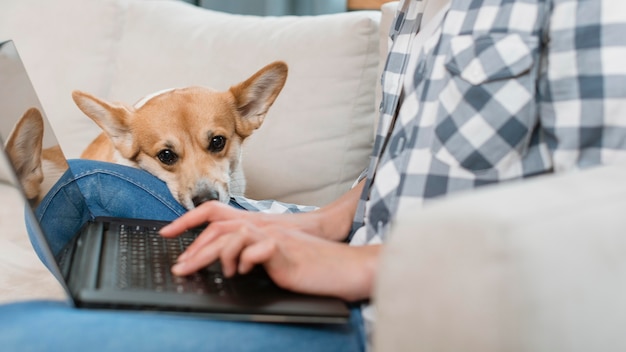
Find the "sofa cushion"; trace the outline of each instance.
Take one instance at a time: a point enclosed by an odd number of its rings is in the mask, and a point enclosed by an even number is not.
[[[113,65],[113,48],[120,39],[123,15],[127,0],[1,0],[0,5],[0,41],[13,39],[43,106],[64,149],[69,157],[77,157],[82,149],[93,137],[97,131],[90,120],[77,109],[71,98],[71,91],[79,86],[96,94],[105,94],[109,92]]]
[[[284,60],[289,66],[289,76],[285,87],[268,114],[264,124],[246,142],[243,161],[248,185],[246,196],[257,199],[277,199],[293,203],[320,205],[328,203],[347,190],[366,165],[372,145],[378,58],[378,12],[359,12],[307,17],[264,17],[233,15],[198,8],[181,2],[131,1],[124,20],[125,26],[118,50],[110,95],[111,100],[133,103],[147,94],[163,89],[193,85],[200,85],[222,90],[245,79],[265,65],[275,60]]]

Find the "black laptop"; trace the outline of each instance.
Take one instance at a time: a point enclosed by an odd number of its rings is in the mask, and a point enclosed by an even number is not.
[[[343,324],[347,322],[350,310],[343,301],[333,298],[299,294],[278,288],[260,266],[248,274],[225,279],[217,262],[190,276],[178,278],[169,272],[178,255],[199,235],[200,229],[189,231],[176,239],[166,239],[159,236],[158,231],[166,222],[142,219],[98,218],[86,221],[76,234],[66,234],[73,239],[62,249],[58,244],[50,243],[45,224],[38,222],[35,215],[37,199],[29,198],[18,177],[19,167],[23,168],[24,160],[18,160],[9,150],[8,140],[18,121],[27,113],[37,112],[41,114],[45,133],[42,144],[43,149],[61,151],[13,42],[0,42],[0,117],[0,137],[2,148],[0,160],[0,176],[20,190],[25,199],[25,213],[35,237],[32,244],[41,250],[43,261],[62,284],[75,306],[80,308],[136,310],[201,315],[222,319],[251,321]],[[77,204],[78,209],[85,204]]]

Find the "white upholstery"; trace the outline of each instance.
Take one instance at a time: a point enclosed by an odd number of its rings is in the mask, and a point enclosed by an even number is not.
[[[114,57],[115,47],[121,36],[125,1],[111,0],[65,0],[53,1],[31,0],[8,0],[0,2],[0,40],[13,39],[23,60],[43,106],[68,157],[76,157],[99,131],[93,122],[82,114],[71,99],[71,91],[80,87],[97,95],[106,97],[110,89],[112,77],[114,73]]]

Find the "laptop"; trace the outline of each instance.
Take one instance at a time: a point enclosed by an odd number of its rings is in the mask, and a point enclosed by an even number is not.
[[[43,122],[44,133],[40,148],[50,151],[62,152],[13,42],[0,42],[0,137],[2,148],[0,159],[0,181],[14,185],[22,194],[25,204],[25,216],[30,229],[33,246],[38,249],[42,260],[61,283],[74,306],[80,308],[129,310],[198,315],[221,319],[250,321],[337,324],[345,324],[349,317],[349,310],[346,303],[336,298],[299,294],[282,289],[275,285],[262,267],[257,267],[249,274],[226,278],[222,275],[219,261],[188,277],[175,277],[170,272],[170,268],[178,256],[198,235],[201,229],[190,230],[176,239],[163,239],[157,232],[166,222],[144,219],[109,218],[81,219],[71,213],[54,220],[77,225],[77,232],[50,235],[52,227],[36,219],[37,201],[25,181],[21,181],[18,173],[34,154],[24,160],[14,154],[8,140],[22,116],[39,113]],[[66,165],[52,177],[71,176],[71,170]],[[60,235],[70,239],[68,244],[52,242]],[[84,199],[81,204],[76,204],[77,209],[85,207]],[[77,186],[73,193],[83,196]]]

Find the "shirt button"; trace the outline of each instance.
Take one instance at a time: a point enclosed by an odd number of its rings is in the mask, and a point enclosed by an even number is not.
[[[396,147],[394,150],[394,157],[396,157],[404,150],[404,146],[406,141],[404,137],[400,137],[398,140],[398,144],[397,142]]]

